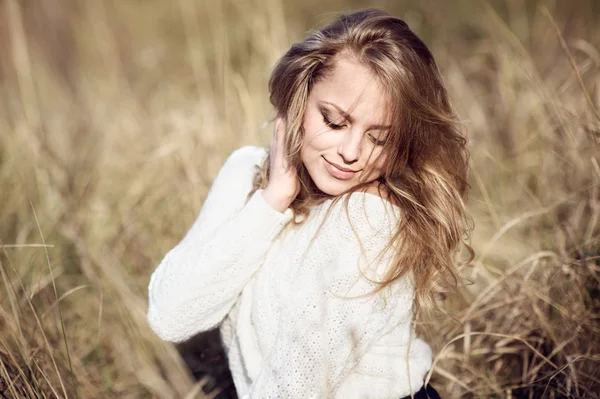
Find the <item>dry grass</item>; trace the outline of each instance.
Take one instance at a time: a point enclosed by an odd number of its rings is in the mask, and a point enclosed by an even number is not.
[[[0,3],[0,347],[0,398],[75,397],[83,398],[196,397],[199,390],[172,346],[159,341],[145,324],[146,290],[149,275],[165,252],[178,241],[195,216],[218,168],[232,150],[244,144],[267,144],[271,132],[260,125],[271,116],[266,93],[268,73],[275,60],[304,30],[329,19],[328,13],[367,5],[360,1],[235,1],[151,0],[147,1],[5,0]],[[432,378],[446,397],[593,397],[600,389],[600,283],[600,117],[600,11],[595,1],[493,1],[489,6],[475,1],[421,2],[373,2],[405,18],[433,49],[470,136],[473,166],[470,208],[477,224],[472,240],[478,256],[466,276],[473,282],[445,303],[449,316],[429,319],[422,330],[437,353]]]

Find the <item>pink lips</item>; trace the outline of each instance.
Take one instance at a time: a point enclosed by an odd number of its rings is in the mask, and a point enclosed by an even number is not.
[[[347,180],[352,178],[358,172],[347,168],[344,168],[336,164],[329,162],[326,158],[322,158],[325,160],[325,167],[329,174],[338,179],[343,180]]]

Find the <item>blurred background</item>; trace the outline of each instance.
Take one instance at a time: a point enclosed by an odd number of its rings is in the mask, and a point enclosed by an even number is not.
[[[331,0],[0,0],[0,398],[200,398],[202,381],[196,382],[179,354],[190,350],[161,342],[145,324],[147,285],[151,272],[191,225],[219,168],[231,151],[243,145],[268,145],[273,127],[265,124],[273,114],[268,102],[267,79],[274,63],[292,43],[334,19],[337,12],[378,6],[405,20],[433,51],[470,141],[473,171],[468,205],[477,226],[471,238],[477,256],[464,275],[471,282],[443,303],[443,313],[420,319],[419,327],[434,349],[435,363],[430,379],[445,398],[520,398],[599,397],[600,387],[600,154],[600,1],[594,0],[391,0],[387,1]],[[196,347],[196,359],[214,355]]]

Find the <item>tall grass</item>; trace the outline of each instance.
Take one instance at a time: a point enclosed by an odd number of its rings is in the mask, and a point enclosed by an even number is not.
[[[277,57],[307,29],[332,19],[329,13],[376,4],[406,19],[434,51],[469,136],[473,170],[469,206],[477,225],[471,241],[478,255],[466,276],[471,283],[445,301],[445,315],[421,320],[420,328],[437,355],[431,377],[445,397],[591,397],[599,391],[600,239],[600,68],[600,11],[595,1],[528,1],[458,2],[363,1],[297,2],[279,0],[161,1],[4,0],[0,7],[0,393],[8,398],[78,397],[82,398],[199,397],[199,390],[174,347],[159,341],[145,324],[146,288],[150,273],[167,250],[179,240],[196,215],[219,167],[232,150],[245,144],[267,145],[271,132],[262,123],[272,116],[265,91],[268,74]]]

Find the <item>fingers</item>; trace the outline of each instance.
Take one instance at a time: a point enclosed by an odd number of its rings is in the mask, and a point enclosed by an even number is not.
[[[274,152],[273,158],[277,165],[277,167],[282,167],[283,170],[287,169],[287,165],[285,153],[285,123],[282,117],[277,117],[275,122],[275,126],[272,145],[272,149]]]
[[[289,207],[294,198],[298,195],[299,189],[299,183],[296,170],[297,169],[288,164],[288,160],[286,154],[286,126],[285,119],[281,117],[276,117],[272,140],[270,144],[270,171],[268,184],[263,194],[274,208],[282,211]]]
[[[276,136],[277,150],[280,151],[282,158],[285,158],[285,132],[286,128],[285,123],[281,117],[279,117],[278,119],[277,117],[276,130]]]
[[[276,118],[273,132],[271,140],[269,147],[270,162],[271,166],[271,170],[273,170],[273,168],[276,164],[276,160],[279,154],[278,147],[278,132],[279,118]]]

